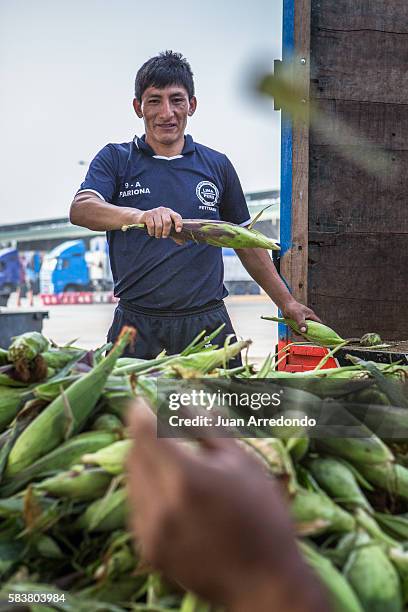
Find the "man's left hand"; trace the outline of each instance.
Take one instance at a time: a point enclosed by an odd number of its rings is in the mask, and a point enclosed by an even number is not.
[[[285,305],[281,310],[284,317],[289,318],[294,320],[298,326],[301,332],[304,333],[307,331],[307,323],[306,319],[312,320],[321,323],[322,321],[316,315],[313,310],[302,304],[294,300]]]

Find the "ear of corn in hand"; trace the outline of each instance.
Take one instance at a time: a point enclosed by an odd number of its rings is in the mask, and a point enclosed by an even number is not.
[[[176,232],[173,224],[170,234],[171,237],[193,242],[198,243],[205,243],[213,246],[222,247],[227,247],[236,249],[253,248],[262,248],[272,250],[279,250],[280,248],[276,241],[264,235],[256,230],[250,229],[228,222],[215,220],[183,219],[183,227],[181,232]],[[145,224],[135,224],[122,226],[122,231],[126,231],[130,229],[147,230]]]
[[[344,343],[347,342],[342,338],[331,328],[321,323],[311,320],[306,320],[307,332],[302,332],[297,324],[293,319],[269,316],[262,316],[261,319],[269,320],[288,325],[295,333],[302,336],[310,342],[326,347],[334,347]]]

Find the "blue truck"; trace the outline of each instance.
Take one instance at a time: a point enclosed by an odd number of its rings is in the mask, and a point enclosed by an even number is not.
[[[89,252],[87,251],[84,240],[73,240],[62,243],[45,255],[40,272],[40,292],[44,294],[57,294],[65,292],[77,291],[108,290],[112,289],[112,279],[109,266],[106,241],[104,238],[96,237],[91,240]]]
[[[0,306],[6,306],[9,297],[12,292],[15,291],[19,283],[20,273],[20,263],[17,249],[13,248],[5,248],[0,250]]]

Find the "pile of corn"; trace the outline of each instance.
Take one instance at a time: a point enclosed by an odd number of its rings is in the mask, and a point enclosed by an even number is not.
[[[135,331],[126,327],[116,344],[105,357],[107,346],[91,353],[72,346],[54,347],[38,333],[26,334],[16,339],[8,349],[0,351],[0,599],[7,600],[10,593],[23,597],[29,592],[32,600],[22,599],[31,611],[53,609],[76,612],[142,610],[153,612],[207,612],[212,608],[152,571],[140,557],[126,526],[127,501],[124,465],[130,442],[126,437],[125,414],[128,399],[142,393],[155,405],[157,382],[160,378],[233,377],[239,379],[280,377],[274,368],[280,356],[268,357],[258,372],[249,364],[228,371],[228,360],[246,348],[250,341],[234,342],[220,348],[208,345],[220,330],[207,337],[203,331],[180,355],[169,356],[162,354],[152,361],[120,357]],[[267,470],[285,482],[303,556],[327,586],[335,611],[399,611],[408,599],[408,442],[382,440],[373,434],[370,438],[310,440],[306,437],[247,439],[240,442],[248,451],[256,455]],[[318,369],[312,374],[322,378],[341,377],[366,381],[360,393],[375,395],[375,403],[386,412],[391,404],[408,409],[404,388],[408,369],[399,365],[378,367],[362,362],[335,371]],[[293,375],[290,379],[307,378],[309,374]],[[389,385],[393,378],[403,382]]]

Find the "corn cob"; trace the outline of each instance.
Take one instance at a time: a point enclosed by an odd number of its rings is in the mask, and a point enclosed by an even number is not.
[[[371,511],[371,507],[356,481],[353,472],[343,463],[331,457],[320,457],[312,460],[308,464],[308,468],[318,483],[324,490],[329,495],[338,503],[353,507],[358,505]]]
[[[360,345],[364,347],[370,347],[382,344],[382,340],[379,334],[375,333],[365,333],[360,339]]]
[[[126,572],[131,572],[134,568],[137,561],[134,553],[130,546],[126,544],[107,555],[102,564],[98,566],[94,573],[94,578],[97,580],[105,580],[108,578],[114,578]]]
[[[296,492],[296,477],[294,468],[289,454],[282,441],[277,438],[243,438],[238,442],[247,450],[251,450],[253,455],[258,459],[260,459],[269,472],[277,477],[282,476],[288,477],[287,489],[290,494]]]
[[[132,447],[132,440],[120,440],[91,454],[83,454],[81,461],[85,464],[95,464],[99,466],[109,474],[116,475],[124,472],[125,466],[126,458]]]
[[[91,413],[97,402],[107,379],[115,364],[116,360],[134,335],[134,331],[130,328],[124,328],[118,341],[108,356],[83,377],[72,384],[63,394],[59,396],[40,413],[21,434],[14,445],[10,453],[5,473],[8,477],[13,476],[43,455],[54,448],[72,434],[78,432]]]
[[[63,390],[67,389],[73,382],[80,379],[84,375],[78,374],[74,374],[56,380],[50,381],[45,382],[36,386],[33,391],[34,395],[39,398],[44,400],[51,401],[60,395]]]
[[[176,232],[173,225],[169,236],[180,239],[192,241],[196,243],[205,243],[213,246],[235,248],[233,249],[254,248],[262,248],[272,250],[280,250],[279,244],[274,240],[253,229],[248,229],[228,222],[215,220],[183,219],[183,227],[181,232]],[[137,229],[147,231],[145,224],[122,225],[122,231],[126,231],[130,229]]]
[[[42,353],[42,356],[48,366],[54,368],[58,370],[62,368],[72,361],[83,356],[86,352],[84,350],[72,347],[60,347],[56,349],[51,348]]]
[[[311,567],[320,579],[327,590],[334,612],[364,612],[360,604],[355,593],[345,578],[335,567],[331,562],[320,554],[311,546],[303,542],[299,542],[298,544],[307,564]]]
[[[402,612],[402,594],[398,574],[380,545],[373,542],[362,540],[351,554],[344,569],[344,574],[357,595],[364,609],[373,612]]]
[[[238,341],[220,349],[204,351],[187,356],[180,356],[176,357],[167,366],[173,370],[182,374],[192,371],[199,372],[203,374],[210,372],[215,368],[230,360],[251,344],[250,340]]]
[[[2,497],[11,495],[22,488],[33,479],[48,474],[61,470],[66,470],[76,463],[80,461],[81,456],[86,452],[94,452],[102,448],[111,444],[118,439],[118,434],[111,432],[104,432],[94,431],[80,434],[67,441],[46,455],[39,459],[30,466],[5,482],[0,488],[0,494]]]
[[[408,551],[404,550],[400,547],[396,547],[388,550],[388,556],[390,560],[396,569],[400,577],[401,581],[401,585],[403,600],[405,604],[408,602]]]
[[[0,387],[0,433],[4,430],[15,417],[24,404],[30,397],[31,393],[25,389],[10,387]]]
[[[302,336],[310,342],[326,347],[333,347],[347,342],[337,334],[334,330],[327,326],[312,320],[307,320],[307,332],[301,332],[299,327],[293,319],[270,316],[262,316],[261,319],[270,320],[288,325],[295,333]]]
[[[46,479],[35,485],[35,488],[40,491],[44,491],[48,494],[54,497],[62,497],[74,500],[93,500],[101,496],[107,489],[111,481],[111,476],[103,470],[99,469],[84,469],[84,466],[73,466],[70,471],[65,472],[61,472],[55,476]]]
[[[44,379],[47,375],[47,365],[41,355],[48,348],[49,344],[48,340],[38,332],[28,332],[14,338],[12,343],[9,348],[8,353],[8,360],[14,364],[16,377],[25,382],[32,382]]]
[[[383,542],[387,547],[392,546],[398,546],[398,543],[395,539],[383,532],[381,528],[373,517],[369,514],[362,508],[357,508],[354,513],[354,515],[357,525],[367,533],[375,540],[379,542]]]
[[[310,439],[306,436],[295,438],[291,438],[287,439],[286,446],[287,450],[288,450],[293,461],[300,462],[306,455],[309,449],[310,443]]]
[[[43,534],[38,534],[38,536],[34,538],[34,546],[38,555],[46,558],[57,559],[64,559],[65,556],[61,549],[57,544],[50,536]]]
[[[38,355],[47,350],[49,346],[49,342],[43,335],[38,332],[28,332],[14,338],[13,341],[8,350],[8,357],[9,361],[15,363],[21,360],[31,361]]]
[[[390,548],[388,552],[389,557],[393,562],[396,561],[396,565],[401,572],[401,576],[408,577],[408,551],[402,548],[398,547]]]
[[[140,591],[145,592],[144,586],[146,582],[146,574],[129,576],[126,572],[122,576],[109,580],[99,582],[78,592],[81,602],[88,600],[87,604],[79,609],[77,601],[69,610],[79,612],[125,612],[121,604],[126,601],[131,601],[134,596]],[[156,607],[143,605],[145,606],[139,608],[145,612],[170,612],[171,608]],[[131,609],[135,612],[139,611],[138,610],[138,604],[133,604]]]
[[[405,467],[398,464],[388,463],[372,465],[359,464],[358,469],[369,482],[387,491],[391,494],[408,500],[408,469]]]
[[[116,415],[108,413],[100,415],[93,424],[91,429],[95,431],[103,431],[122,432],[124,427],[122,422]]]
[[[402,541],[408,541],[408,517],[405,515],[400,516],[378,512],[375,512],[374,517],[382,527],[386,529],[389,533],[390,531],[394,537],[398,537]]]
[[[6,371],[0,372],[0,387],[20,387],[20,388],[29,386],[26,383],[17,379],[12,376],[13,365],[12,364],[6,367]]]
[[[109,492],[101,499],[99,499],[90,504],[83,514],[79,518],[75,527],[91,532],[107,532],[123,528],[125,524],[127,513],[127,492],[125,488],[120,488],[113,492]]]
[[[195,593],[188,592],[183,598],[179,612],[211,612],[212,608],[211,604],[206,603],[194,594]]]
[[[393,454],[385,444],[376,436],[373,434],[368,438],[342,438],[328,437],[324,439],[315,439],[317,449],[325,451],[329,453],[346,459],[353,463],[377,464],[390,462],[394,460]]]
[[[296,530],[299,535],[317,535],[321,533],[332,532],[345,532],[352,531],[355,526],[355,521],[353,517],[334,503],[330,498],[323,493],[316,492],[301,488],[299,488],[291,502],[291,513],[295,523]]]
[[[327,548],[324,552],[324,556],[330,559],[334,563],[336,567],[341,568],[344,566],[351,553],[354,549],[357,541],[360,535],[360,532],[354,531],[342,535],[338,540],[335,548],[331,549]]]

